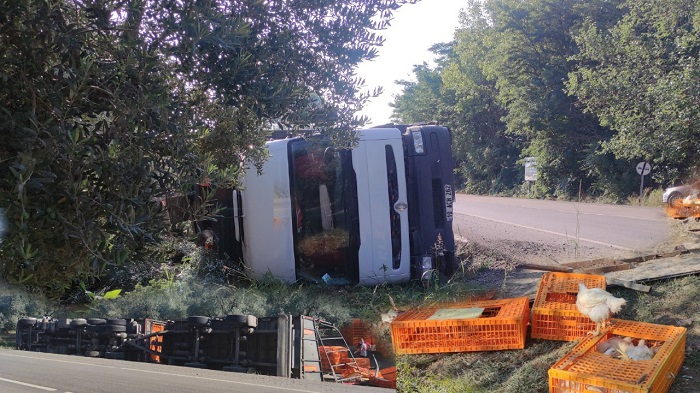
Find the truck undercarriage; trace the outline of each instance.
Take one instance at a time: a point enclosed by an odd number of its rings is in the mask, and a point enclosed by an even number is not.
[[[58,319],[51,317],[19,319],[16,331],[16,348],[22,350],[165,364],[320,381],[365,384],[371,381],[391,383],[383,380],[377,371],[371,371],[368,365],[358,361],[367,359],[357,359],[338,329],[331,323],[306,316],[283,315],[258,318],[254,315],[234,315],[219,317],[191,316],[186,318],[164,321],[149,319],[108,319],[96,318]]]

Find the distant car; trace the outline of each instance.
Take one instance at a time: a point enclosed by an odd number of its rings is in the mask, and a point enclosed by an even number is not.
[[[700,180],[690,184],[667,188],[664,193],[662,197],[662,201],[671,207],[675,203],[687,197],[687,196],[700,193]]]

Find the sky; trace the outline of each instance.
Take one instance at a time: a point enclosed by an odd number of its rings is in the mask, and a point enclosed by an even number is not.
[[[365,80],[365,86],[369,90],[382,85],[384,91],[381,95],[369,101],[359,114],[370,117],[369,126],[385,124],[390,121],[392,109],[389,105],[395,95],[401,93],[401,87],[395,84],[395,80],[415,80],[412,66],[426,62],[431,65],[434,57],[428,49],[436,43],[452,41],[455,30],[458,26],[459,9],[466,8],[467,0],[423,0],[416,4],[403,5],[396,13],[389,28],[380,32],[385,39],[384,45],[378,48],[378,55],[373,61],[365,61],[358,66],[357,75]],[[427,121],[435,119],[424,119]]]

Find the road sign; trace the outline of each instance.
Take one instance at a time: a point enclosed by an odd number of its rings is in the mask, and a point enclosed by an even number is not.
[[[636,167],[636,170],[638,174],[644,176],[649,174],[651,170],[651,165],[645,162],[639,162]]]
[[[649,174],[651,170],[651,165],[643,161],[644,162],[639,162],[636,167],[636,171],[640,176],[640,180],[639,201],[640,206],[643,193],[644,185],[644,176]]]
[[[537,157],[525,157],[525,181],[537,181],[538,174],[537,165]]]

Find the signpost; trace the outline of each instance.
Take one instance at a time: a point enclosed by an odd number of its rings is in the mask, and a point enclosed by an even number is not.
[[[636,169],[637,173],[640,175],[641,179],[640,183],[639,202],[641,206],[641,200],[643,192],[644,180],[644,176],[649,174],[651,171],[651,166],[649,163],[642,161],[637,164]]]
[[[525,157],[525,181],[537,181],[538,174],[537,167],[537,157]]]
[[[530,194],[531,182],[537,181],[538,174],[537,165],[537,157],[525,157],[525,173],[524,177],[526,182],[528,186],[528,197]]]

